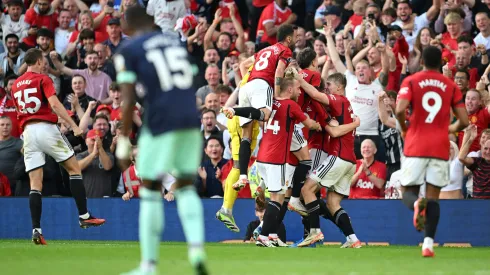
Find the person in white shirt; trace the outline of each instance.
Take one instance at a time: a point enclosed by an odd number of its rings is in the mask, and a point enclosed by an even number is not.
[[[398,19],[391,24],[400,26],[403,30],[403,34],[409,46],[409,50],[412,51],[416,38],[420,30],[425,27],[428,27],[431,22],[436,19],[439,13],[440,7],[440,0],[434,0],[432,5],[427,12],[417,16],[413,16],[412,9],[411,3],[405,0],[398,2],[397,13]]]
[[[375,144],[378,149],[375,156],[375,159],[384,163],[386,158],[385,151],[385,145],[378,131],[379,118],[378,113],[378,95],[388,83],[389,65],[389,58],[386,52],[386,46],[381,43],[376,44],[376,49],[381,53],[382,59],[382,67],[378,78],[372,81],[372,69],[368,61],[364,60],[359,61],[356,65],[354,75],[354,69],[350,55],[350,51],[346,51],[346,67],[340,58],[335,46],[335,43],[333,39],[331,27],[325,27],[325,33],[327,40],[327,44],[328,52],[337,72],[345,74],[347,82],[345,90],[346,96],[350,102],[355,115],[361,118],[361,124],[356,130],[356,135],[354,147],[357,159],[361,159],[360,144],[366,139],[371,139]]]
[[[66,10],[62,9],[64,10],[61,10],[58,17],[59,27],[55,29],[54,40],[55,51],[61,54],[64,53],[69,43],[69,40],[73,31],[74,30],[70,29],[71,15],[70,11]]]
[[[155,24],[159,26],[163,31],[173,31],[176,24],[178,18],[184,17],[186,14],[186,5],[184,0],[149,0],[146,11],[149,16],[154,16],[154,20]]]
[[[487,50],[490,50],[490,23],[488,14],[485,12],[479,12],[481,13],[477,13],[475,18],[476,26],[480,32],[478,34],[474,39],[474,43],[477,45],[481,44],[485,46]]]
[[[3,31],[3,38],[4,36],[3,45],[6,50],[6,37],[11,33],[16,34],[20,42],[26,36],[29,28],[29,24],[24,21],[24,14],[22,14],[23,8],[23,2],[20,0],[12,0],[8,2],[7,7],[8,14],[6,15],[0,12],[0,20],[1,28]]]

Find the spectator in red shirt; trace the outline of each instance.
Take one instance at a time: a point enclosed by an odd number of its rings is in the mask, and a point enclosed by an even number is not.
[[[79,37],[80,32],[85,29],[89,29],[94,31],[95,35],[95,43],[101,43],[105,41],[108,37],[107,33],[96,30],[94,30],[94,20],[91,15],[91,11],[84,11],[80,13],[78,25],[78,31],[74,31],[71,35],[69,42],[70,42],[69,46],[67,47],[67,54],[70,54],[74,49],[79,42],[82,42],[80,38]],[[69,49],[71,44],[71,51],[68,50]]]
[[[383,163],[375,160],[374,156],[377,150],[373,140],[367,139],[361,143],[361,153],[364,159],[356,160],[356,172],[351,181],[351,188],[349,198],[354,199],[377,199],[384,198],[384,194],[383,190],[386,179],[386,165]]]
[[[101,12],[97,13],[93,13],[92,16],[94,20],[94,25],[95,31],[98,31],[102,33],[106,36],[107,36],[107,31],[106,27],[107,27],[109,21],[113,18],[120,18],[122,14],[118,11],[114,9],[114,1],[110,0],[112,1],[99,1],[100,6],[101,8]]]
[[[454,54],[458,49],[458,44],[457,40],[463,33],[463,19],[459,14],[455,12],[451,12],[445,17],[444,22],[447,28],[447,32],[443,33],[441,39],[441,43],[444,48],[443,51],[443,59],[451,64],[453,62],[452,58],[454,58]]]
[[[285,24],[292,24],[296,21],[297,17],[287,6],[287,0],[276,0],[273,2],[266,6],[260,17],[257,29],[257,38],[261,36],[260,43],[268,43],[273,46],[277,42],[276,35],[277,31],[280,25]]]
[[[6,116],[10,118],[12,125],[11,136],[18,138],[20,137],[21,131],[20,129],[15,106],[14,101],[11,97],[11,89],[13,84],[18,77],[15,75],[9,75],[5,80],[5,89],[0,88],[0,116]]]
[[[7,177],[1,173],[0,174],[0,197],[2,197],[11,196],[11,192],[10,183]]]
[[[467,70],[469,74],[469,88],[474,88],[476,87],[476,83],[479,81],[480,77],[478,73],[478,69],[476,68],[469,68],[470,63],[470,59],[467,57],[466,53],[462,50],[458,50],[456,53],[456,61],[455,66],[451,67],[448,63],[443,68],[443,74],[450,78],[454,80],[454,77],[456,73],[456,71],[461,70]]]
[[[482,95],[479,91],[475,89],[470,89],[466,94],[465,100],[465,104],[469,119],[470,124],[476,125],[477,130],[477,134],[474,141],[470,146],[470,152],[475,152],[479,150],[480,146],[479,142],[481,135],[482,131],[488,127],[490,123],[490,109],[487,107],[482,107]],[[459,144],[460,149],[463,144],[463,139],[466,132],[462,131],[458,134]]]
[[[24,38],[21,44],[21,48],[25,51],[36,46],[36,35],[38,30],[42,28],[46,28],[54,33],[55,30],[58,26],[58,15],[55,11],[51,6],[49,0],[38,0],[36,5],[34,7],[27,10],[24,19],[25,21],[30,27],[28,31],[28,36]]]

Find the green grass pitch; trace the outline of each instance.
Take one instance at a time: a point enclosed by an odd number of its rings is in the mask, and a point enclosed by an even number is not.
[[[490,248],[450,248],[440,247],[436,248],[436,257],[432,259],[422,259],[419,247],[398,246],[380,247],[366,246],[360,249],[343,249],[333,246],[324,246],[316,248],[260,248],[250,245],[208,243],[205,248],[208,254],[208,268],[211,275],[243,275],[247,274],[286,275],[347,274],[351,275],[366,274],[468,274],[482,275],[490,274]],[[35,246],[28,240],[0,240],[0,274],[69,275],[75,274],[104,275],[117,274],[127,271],[137,266],[139,262],[139,248],[137,242],[112,242],[48,241],[48,246]],[[185,275],[194,273],[187,260],[187,251],[185,243],[162,243],[160,249],[159,274]]]

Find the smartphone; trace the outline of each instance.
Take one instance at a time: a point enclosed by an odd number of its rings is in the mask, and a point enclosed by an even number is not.
[[[368,19],[371,20],[375,20],[375,14],[373,13],[369,13],[368,15]]]
[[[107,6],[108,6],[112,8],[114,7],[114,2],[110,1],[108,3],[107,1]]]

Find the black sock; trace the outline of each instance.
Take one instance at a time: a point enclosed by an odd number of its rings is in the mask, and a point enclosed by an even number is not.
[[[333,223],[335,224],[335,221],[333,217],[327,207],[325,203],[321,203],[324,201],[322,200],[320,200],[320,215],[327,220],[329,220]]]
[[[76,203],[76,205],[78,209],[79,215],[83,215],[87,213],[88,212],[87,207],[87,202],[85,189],[83,183],[82,176],[80,175],[71,175],[70,178],[70,189],[73,197]]]
[[[278,212],[277,223],[278,224],[277,226],[279,227],[283,221],[286,214],[288,208],[288,204],[290,199],[288,196],[287,198],[285,198],[280,210],[279,214]]]
[[[29,202],[31,217],[32,225],[33,229],[37,228],[41,228],[40,222],[41,218],[42,208],[42,195],[40,191],[36,190],[31,190],[29,194]]]
[[[309,235],[310,231],[310,225],[309,218],[307,217],[302,217],[302,223],[304,227],[303,239],[304,238],[305,238]]]
[[[354,231],[352,227],[350,219],[346,211],[342,208],[340,208],[340,209],[336,211],[334,215],[333,215],[335,223],[342,231],[346,237],[352,234],[354,234]]]
[[[278,202],[273,201],[269,201],[267,205],[266,210],[264,215],[263,224],[262,228],[261,235],[266,236],[267,236],[272,233],[276,233],[277,231],[277,221],[281,206]]]
[[[403,193],[402,198],[403,203],[411,210],[413,211],[414,209],[414,204],[415,202],[418,198],[418,194],[413,193],[413,192],[408,191]]]
[[[440,206],[438,201],[432,200],[428,200],[427,203],[426,215],[425,230],[425,237],[429,237],[433,239],[434,239],[440,215]]]
[[[251,154],[251,150],[250,146],[251,144],[249,139],[242,139],[239,150],[239,165],[240,175],[248,175],[248,165],[250,160]]]
[[[305,161],[300,161],[299,165],[295,170],[293,177],[293,180],[292,197],[299,198],[301,193],[301,188],[303,187],[307,174],[311,167],[311,160],[303,160]]]
[[[310,222],[310,229],[318,229],[320,228],[319,213],[320,211],[319,200],[314,200],[313,202],[306,204],[306,207],[307,209]]]
[[[263,111],[260,110],[252,107],[236,107],[238,108],[233,108],[235,112],[235,115],[251,119],[260,121],[264,121],[264,119],[265,115],[264,115]]]

